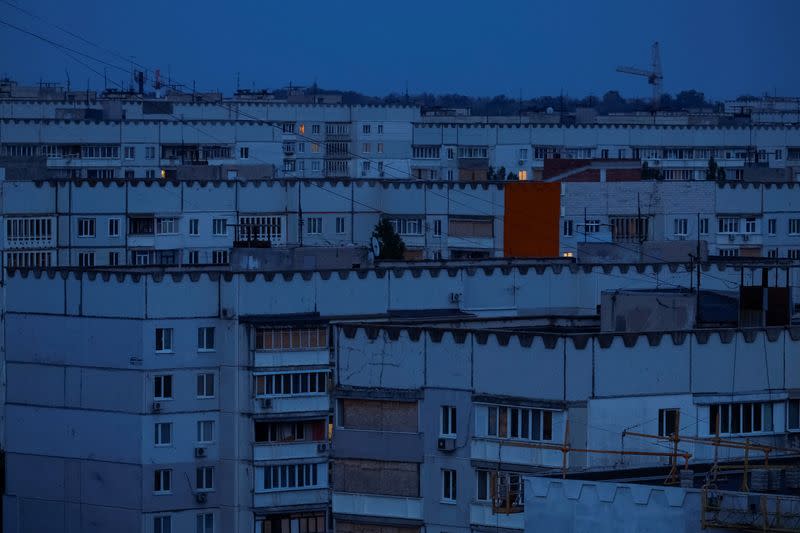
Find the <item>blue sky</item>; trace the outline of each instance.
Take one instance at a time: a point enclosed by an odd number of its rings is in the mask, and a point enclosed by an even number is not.
[[[800,95],[800,69],[796,63],[800,42],[793,31],[800,16],[799,0],[535,0],[453,1],[280,1],[140,0],[136,2],[73,0],[16,1],[18,5],[87,39],[187,83],[196,82],[198,89],[219,89],[229,92],[235,88],[237,72],[244,88],[310,84],[316,79],[322,87],[348,88],[375,95],[404,91],[407,82],[410,92],[456,92],[473,95],[533,96],[563,92],[578,97],[618,88],[625,96],[650,95],[645,79],[615,73],[617,64],[648,66],[651,42],[661,41],[666,92],[695,88],[717,99],[746,93]],[[0,73],[26,82],[65,81],[67,68],[74,87],[102,88],[103,81],[57,49],[0,24]],[[0,19],[125,67],[129,65],[7,5],[0,0]],[[129,81],[124,72],[108,69],[110,78]]]

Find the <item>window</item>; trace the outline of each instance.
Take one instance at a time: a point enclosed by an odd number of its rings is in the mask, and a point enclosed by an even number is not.
[[[363,124],[365,125],[362,125],[362,132],[365,134],[370,134],[371,132],[371,125],[367,124]]]
[[[411,219],[390,219],[390,222],[395,230],[399,235],[423,235],[423,228],[422,219],[416,218]]]
[[[94,218],[80,218],[77,220],[78,226],[78,237],[95,237],[96,234],[95,230],[95,226],[96,222]]]
[[[412,151],[412,157],[415,159],[439,159],[440,155],[440,146],[413,146]]]
[[[336,217],[336,233],[339,234],[344,234],[345,232],[345,217]]]
[[[172,471],[168,469],[158,469],[154,471],[154,493],[159,494],[166,494],[171,492],[171,475]]]
[[[304,142],[300,142],[298,143],[297,144],[297,151],[300,153],[305,153],[305,144]]]
[[[320,486],[318,471],[320,464],[290,464],[288,465],[273,465],[264,467],[264,480],[263,489],[268,491]]]
[[[191,236],[195,236],[199,235],[199,219],[193,218],[189,220],[189,233]]]
[[[154,444],[157,446],[168,446],[172,444],[172,423],[155,423],[155,431]]]
[[[736,217],[720,217],[718,220],[718,232],[727,234],[734,233],[739,233],[740,229],[740,219]]]
[[[433,229],[433,233],[434,237],[441,237],[442,235],[442,220],[438,219],[437,219],[435,221],[434,219]]]
[[[379,134],[383,134],[384,132],[384,128],[383,124],[378,124],[377,127],[377,133]]]
[[[126,146],[124,149],[124,158],[127,160],[131,160],[135,159],[135,147],[133,146]]]
[[[670,408],[672,409],[660,409],[658,415],[658,436],[672,436],[675,432],[676,426],[678,419],[679,409]]]
[[[446,150],[446,155],[448,160],[453,160],[455,157],[455,152],[454,148],[450,147],[449,146]]]
[[[215,348],[215,327],[199,327],[198,330],[198,351],[213,351]]]
[[[362,176],[363,176],[367,175],[370,171],[371,166],[371,162],[369,161],[363,161],[362,164]]]
[[[600,219],[588,219],[584,221],[584,233],[595,233],[599,232],[600,226]]]
[[[282,124],[282,129],[283,133],[294,133],[295,131],[295,123],[291,122],[286,122]]]
[[[206,491],[213,490],[214,472],[214,468],[209,466],[204,467],[198,467],[196,470],[196,489],[199,491]]]
[[[172,391],[173,375],[160,375],[154,377],[154,400],[165,400],[173,398]]]
[[[255,374],[255,391],[257,397],[266,397],[296,395],[325,394],[327,389],[327,371],[318,371],[314,372],[290,372],[278,374]]]
[[[722,434],[741,434],[765,432],[773,432],[773,409],[771,403],[761,402],[746,402],[742,403],[729,403],[709,405],[709,422],[708,431],[709,435]]]
[[[322,217],[307,217],[307,234],[322,234]]]
[[[153,533],[171,533],[171,516],[155,516],[154,518]]]
[[[322,441],[326,440],[327,425],[324,420],[316,420],[305,422],[277,422],[255,421],[254,425],[255,435],[255,441],[259,443],[279,443],[303,441]]]
[[[774,249],[769,249],[767,252],[767,257],[773,259],[778,258],[778,250],[773,248]]]
[[[319,134],[321,133],[321,129],[319,124],[313,124],[312,127],[312,134]]]
[[[146,179],[155,179],[156,177],[155,170],[150,169],[145,171],[145,175]]]
[[[701,218],[699,221],[699,233],[702,234],[708,234],[709,232],[709,223],[708,218]]]
[[[108,237],[119,237],[120,218],[110,218],[108,221]]]
[[[518,155],[520,160],[524,160],[527,159],[528,155],[528,149],[526,148],[521,148],[520,150],[519,148]]]
[[[488,148],[479,146],[468,146],[464,147],[458,147],[458,158],[482,158],[484,159],[488,157]]]
[[[16,244],[28,244],[24,241],[34,241],[39,243],[53,239],[53,218],[23,217],[25,218],[6,218],[6,238],[9,243]]]
[[[753,234],[756,233],[756,218],[754,217],[746,217],[745,220],[745,233],[749,234]]]
[[[384,152],[384,144],[382,143],[377,143],[377,148],[376,150],[378,154],[383,154]]]
[[[563,228],[562,232],[564,236],[572,236],[573,234],[573,221],[569,219],[565,219],[562,224]]]
[[[500,483],[508,489],[507,496],[507,500],[513,507],[522,507],[524,500],[524,485],[522,475],[517,473],[499,472],[480,469],[476,471],[477,483],[477,488],[476,499],[480,501],[491,501],[497,491],[497,487]]]
[[[175,217],[164,217],[162,218],[158,218],[156,224],[156,234],[177,234],[178,230],[178,219]]]
[[[789,220],[789,234],[791,235],[795,235],[800,234],[800,218],[794,218]]]
[[[173,348],[173,328],[156,328],[155,333],[155,346],[156,352],[172,352]]]
[[[197,422],[197,439],[198,443],[209,443],[213,442],[214,425],[214,421],[210,420],[202,420]]]
[[[527,181],[527,170],[524,170],[520,169],[518,173],[518,180],[521,181]]]
[[[214,533],[214,517],[213,513],[199,513],[197,515],[196,526],[196,533]]]
[[[768,220],[768,234],[770,235],[774,235],[778,232],[776,230],[777,222],[776,224],[776,219],[772,218],[771,218],[769,219]]]
[[[134,170],[130,169],[126,169],[124,172],[124,178],[127,179],[132,179],[135,177]]]
[[[243,216],[239,218],[238,241],[270,241],[274,244],[283,242],[283,236],[282,229],[284,226],[282,216]]]
[[[227,220],[223,218],[214,218],[213,221],[213,234],[216,236],[223,236],[227,235]]]
[[[188,252],[188,264],[192,265],[196,265],[199,264],[199,251],[197,250],[192,250]]]
[[[719,251],[719,255],[722,257],[738,257],[739,255],[739,248],[720,248]]]
[[[787,428],[790,430],[800,430],[800,399],[789,399],[787,403]]]
[[[148,146],[146,147],[145,148],[145,158],[149,160],[155,159],[155,147],[153,146]]]
[[[264,328],[260,328],[256,330],[255,339],[255,349],[262,351],[282,351],[293,350],[324,349],[328,348],[327,328],[321,327],[319,328],[298,329]]]
[[[311,166],[312,171],[320,171],[321,167],[321,162],[317,160],[313,160],[315,161],[312,161]]]
[[[457,426],[456,407],[452,406],[441,406],[440,435],[445,436],[455,436],[457,432]]]
[[[240,147],[240,159],[248,159],[249,157],[249,147]]]
[[[553,425],[552,418],[553,412],[549,410],[500,406],[482,406],[481,410],[486,409],[486,436],[508,439],[514,439],[540,441],[549,441],[553,439]]]
[[[311,146],[311,152],[314,153],[318,153],[320,147],[318,143],[312,143]]]
[[[229,261],[228,256],[228,250],[213,250],[212,253],[212,264],[228,264]]]
[[[197,375],[197,398],[213,398],[215,394],[214,387],[214,373],[201,373]]]
[[[94,252],[78,252],[78,263],[80,267],[93,267],[95,264],[95,256]]]
[[[800,249],[789,249],[787,252],[787,256],[788,258],[796,261],[796,260],[800,260]]]
[[[371,149],[371,147],[370,143],[363,143],[362,146],[362,152],[365,153],[370,153]]]
[[[479,501],[490,501],[493,493],[492,482],[492,472],[485,470],[476,470],[477,484],[477,490],[476,499]]]
[[[109,252],[108,257],[108,262],[109,266],[118,266],[119,264],[119,252]]]
[[[611,217],[609,221],[611,225],[612,239],[615,242],[641,242],[647,239],[649,232],[649,219],[646,217],[630,216],[625,216],[621,217]]]
[[[685,218],[674,219],[674,235],[679,236],[686,236],[688,233],[688,220]]]
[[[443,485],[442,500],[449,503],[455,502],[457,497],[457,474],[455,470],[443,469],[442,474]]]

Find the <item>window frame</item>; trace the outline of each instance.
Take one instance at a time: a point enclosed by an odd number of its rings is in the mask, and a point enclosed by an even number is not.
[[[154,469],[154,478],[153,495],[166,495],[172,493],[171,487],[172,473],[172,469]]]
[[[201,353],[216,352],[216,334],[214,326],[202,326],[197,328],[197,352]]]
[[[223,218],[214,218],[212,221],[212,236],[228,236],[228,228],[227,219]],[[219,231],[220,228],[217,227],[220,225],[222,226],[222,231]]]
[[[457,470],[445,468],[441,469],[442,483],[442,489],[440,502],[447,504],[457,504]]]
[[[196,375],[196,399],[211,399],[216,397],[215,393],[216,391],[215,376],[215,372],[201,372]]]
[[[88,217],[79,217],[77,220],[77,238],[96,238],[96,218]]]
[[[197,432],[196,436],[197,438],[197,443],[201,445],[206,445],[214,443],[215,425],[214,420],[198,420],[196,424],[196,428]],[[210,437],[206,440],[206,433],[205,428],[210,428]]]
[[[450,405],[442,405],[440,408],[440,413],[439,436],[446,438],[453,438],[457,437],[457,407]]]
[[[155,422],[154,427],[154,447],[171,447],[173,444],[173,422]],[[166,429],[166,436],[168,440],[164,440],[165,434]]]
[[[164,354],[174,353],[174,328],[165,327],[163,328],[155,328],[155,352],[158,353],[166,353]]]
[[[108,237],[120,237],[120,217],[112,217],[108,219]]]
[[[158,374],[153,376],[153,397],[154,401],[165,401],[174,399],[173,392],[174,379],[172,374]]]
[[[215,490],[214,485],[215,477],[214,466],[205,465],[196,467],[195,491],[200,492],[211,492]]]

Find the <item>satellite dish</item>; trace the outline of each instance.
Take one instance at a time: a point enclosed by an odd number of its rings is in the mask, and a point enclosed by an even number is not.
[[[380,247],[380,242],[376,237],[372,237],[371,242],[372,251],[375,258],[379,257],[381,252]]]

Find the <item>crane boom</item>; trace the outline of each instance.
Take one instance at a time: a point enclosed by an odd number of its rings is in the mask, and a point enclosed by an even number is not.
[[[658,42],[654,42],[651,48],[651,70],[647,70],[628,66],[621,66],[617,67],[616,71],[622,73],[645,77],[648,79],[648,83],[653,86],[653,109],[657,111],[660,101],[663,79],[663,75],[660,56],[660,47]]]

